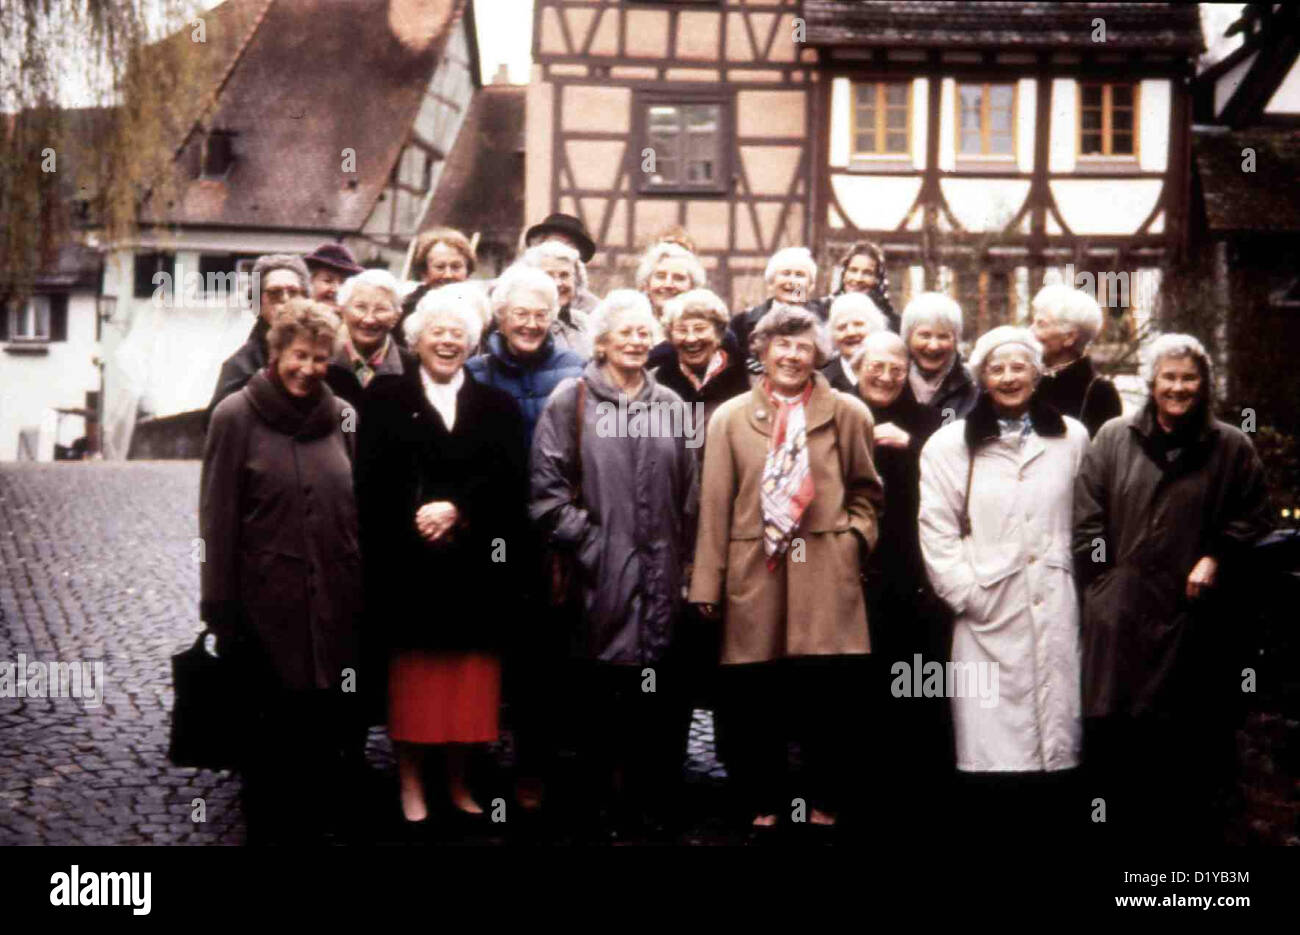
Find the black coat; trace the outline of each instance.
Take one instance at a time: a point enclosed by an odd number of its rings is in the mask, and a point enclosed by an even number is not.
[[[1122,404],[1118,392],[1111,381],[1097,374],[1089,357],[1085,356],[1056,372],[1042,376],[1036,391],[1038,398],[1046,402],[1062,414],[1076,418],[1084,424],[1091,437],[1095,437],[1101,426],[1107,421],[1122,414]]]
[[[953,365],[941,383],[936,393],[927,405],[948,421],[964,419],[974,407],[979,394],[979,388],[959,352],[957,354]],[[944,412],[949,409],[952,410],[950,416]]]
[[[418,366],[380,385],[365,399],[359,422],[356,480],[365,571],[368,621],[384,631],[390,649],[499,650],[517,620],[519,583],[533,563],[526,542],[526,456],[522,418],[516,402],[506,393],[476,382],[468,373],[457,397],[455,424],[450,433],[425,396]],[[461,515],[449,541],[430,545],[417,534],[414,517],[420,505],[439,500],[452,501]]]
[[[364,398],[374,393],[377,387],[419,366],[416,356],[393,340],[386,355],[368,385],[363,388],[344,351],[328,364],[325,381],[334,394],[356,407],[362,406]]]
[[[871,407],[876,426],[892,423],[910,434],[910,444],[905,448],[875,444],[875,462],[885,489],[885,506],[880,521],[880,539],[867,560],[866,572],[873,650],[893,660],[909,659],[912,652],[921,652],[927,659],[946,654],[946,627],[949,617],[930,587],[921,552],[918,527],[920,500],[920,451],[943,421],[934,409],[918,403],[906,382],[897,400],[890,407]]]
[[[843,370],[842,359],[838,354],[826,366],[821,369],[822,374],[827,377],[833,389],[854,395],[858,395],[857,385],[851,382]]]
[[[233,354],[223,362],[213,396],[205,412],[203,423],[205,432],[217,405],[228,396],[242,389],[256,373],[266,367],[269,360],[267,337],[270,327],[265,320],[259,317],[251,330],[244,344]]]
[[[697,389],[682,371],[675,353],[653,369],[652,373],[660,384],[672,390],[688,404],[703,403],[703,428],[707,429],[708,421],[719,405],[729,399],[746,392],[750,389],[750,376],[743,363],[734,353],[734,345],[724,341],[724,348],[728,354],[728,365],[701,387]],[[698,461],[702,466],[704,444],[693,449]]]

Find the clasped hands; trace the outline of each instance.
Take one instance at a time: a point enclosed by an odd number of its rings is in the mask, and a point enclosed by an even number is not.
[[[458,510],[454,504],[448,501],[433,501],[422,506],[415,515],[415,524],[420,536],[428,542],[434,543],[451,539],[450,533],[460,518]]]

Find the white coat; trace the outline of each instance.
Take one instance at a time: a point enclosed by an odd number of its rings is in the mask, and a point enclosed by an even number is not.
[[[1079,622],[1071,553],[1073,482],[1090,439],[1084,425],[1037,404],[1031,411],[1035,431],[1026,437],[1000,437],[992,404],[983,394],[970,415],[935,432],[921,453],[920,540],[927,573],[935,591],[956,614],[951,657],[957,677],[949,688],[954,719],[957,768],[962,771],[1056,771],[1077,766],[1082,745]],[[969,505],[970,535],[963,539],[960,518],[970,459],[968,441],[976,446]],[[961,675],[978,675],[991,690],[982,699]]]

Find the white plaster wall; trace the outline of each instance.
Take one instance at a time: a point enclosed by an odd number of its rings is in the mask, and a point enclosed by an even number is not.
[[[941,102],[940,136],[938,148],[938,161],[940,170],[951,171],[955,166],[955,79],[945,77],[941,82]]]
[[[1049,172],[1074,172],[1077,152],[1077,85],[1073,79],[1057,78],[1052,81],[1051,117],[1049,147]]]
[[[1264,109],[1265,113],[1274,114],[1295,114],[1300,113],[1300,62],[1296,62],[1289,71]]]
[[[1167,168],[1170,133],[1171,103],[1171,85],[1167,79],[1141,80],[1139,92],[1139,161],[1141,169],[1148,172],[1163,172]]]
[[[1050,183],[1052,191],[1064,221],[1075,234],[1129,234],[1135,232],[1154,207],[1163,183],[1160,179],[1055,180]]]
[[[944,178],[939,183],[952,213],[966,230],[974,232],[985,231],[1000,231],[1008,224],[1025,201],[1030,185],[1029,180],[1003,180]]]
[[[829,165],[833,168],[847,168],[851,151],[851,123],[852,91],[850,78],[845,77],[837,77],[832,80],[831,97],[831,118],[829,152]]]
[[[54,408],[80,408],[85,406],[85,392],[99,390],[99,373],[94,361],[100,349],[94,335],[98,296],[91,292],[81,291],[69,294],[66,341],[45,344],[46,353],[9,353],[0,343],[0,462],[17,459],[20,430],[35,427],[40,429],[35,452],[38,460],[52,460],[54,443],[68,444],[85,433],[84,418],[64,415],[62,431],[56,439],[57,415]]]
[[[840,205],[847,214],[850,222],[859,229],[877,231],[895,229],[904,220],[907,211],[913,204],[921,186],[921,178],[839,174],[831,175],[831,185]]]
[[[1036,117],[1036,79],[1021,79],[1018,83],[1017,94],[1016,149],[1018,169],[1023,172],[1031,173],[1033,169]]]

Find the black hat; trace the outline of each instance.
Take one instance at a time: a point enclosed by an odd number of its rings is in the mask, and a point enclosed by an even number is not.
[[[525,235],[525,244],[529,243],[534,237],[554,233],[561,234],[573,240],[577,246],[581,260],[585,263],[590,261],[595,252],[595,246],[582,221],[578,218],[564,213],[553,213],[542,222],[528,229]]]
[[[342,244],[330,242],[321,245],[313,252],[304,256],[303,260],[309,268],[326,267],[350,275],[356,275],[364,271],[364,268],[358,265],[349,249]]]

